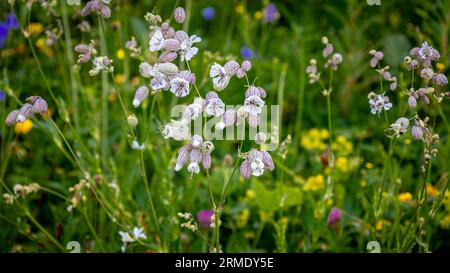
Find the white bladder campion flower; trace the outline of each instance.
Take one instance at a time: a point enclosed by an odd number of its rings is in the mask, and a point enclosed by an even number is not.
[[[112,62],[114,61],[110,60],[107,56],[99,56],[101,57],[96,57],[93,61],[93,68],[89,71],[89,75],[91,76],[95,76],[99,74],[99,72],[104,71],[109,72],[113,72],[114,68],[112,65]]]
[[[194,42],[195,43],[201,42],[201,38],[196,35],[193,35],[181,42],[180,48],[181,52],[181,61],[187,60],[188,61],[189,61],[197,54],[198,50],[198,48],[193,46]]]
[[[184,97],[188,95],[190,91],[189,86],[189,82],[186,80],[178,77],[173,79],[170,82],[170,90],[175,96],[180,97]]]
[[[247,154],[244,160],[241,164],[240,169],[241,176],[245,179],[249,179],[252,175],[257,177],[262,175],[265,170],[270,171],[274,171],[274,163],[269,153],[265,151],[260,151],[255,149],[251,149]]]
[[[162,130],[163,137],[166,139],[171,138],[178,141],[190,139],[190,133],[188,125],[183,121],[180,121],[172,120],[171,123],[165,125]]]
[[[164,44],[164,38],[162,33],[160,29],[158,29],[154,31],[153,34],[150,39],[149,44],[149,49],[152,53],[153,52],[161,50]]]
[[[187,106],[183,112],[182,118],[181,122],[187,124],[192,120],[194,120],[200,116],[203,111],[205,107],[205,100],[201,98],[197,97],[198,98],[195,98],[193,103]]]
[[[389,98],[383,94],[378,94],[378,95],[372,92],[371,92],[368,97],[369,99],[369,103],[372,115],[373,114],[380,114],[383,110],[387,111],[392,108],[392,103],[390,103]]]
[[[179,150],[177,158],[175,167],[175,171],[179,171],[188,163],[187,169],[189,173],[194,174],[198,174],[200,171],[200,163],[204,169],[209,169],[211,166],[211,157],[210,153],[213,151],[214,147],[213,143],[209,141],[203,141],[202,137],[198,135],[193,135],[189,143],[185,145]]]
[[[210,76],[212,79],[214,87],[215,90],[220,91],[224,89],[228,86],[230,79],[230,77],[226,72],[225,68],[220,65],[216,63],[215,64],[211,66],[210,72]]]
[[[398,119],[392,124],[390,126],[387,130],[389,130],[393,132],[393,136],[398,138],[399,137],[403,135],[403,134],[407,132],[409,125],[409,119],[404,117],[402,117]]]
[[[205,110],[206,114],[210,115],[211,116],[221,116],[225,111],[225,105],[219,97],[217,93],[213,91],[211,91],[207,93],[206,98],[206,106]]]
[[[132,243],[138,240],[142,239],[146,240],[148,238],[147,237],[144,232],[144,228],[133,227],[132,235],[129,234],[131,233],[124,231],[120,231],[118,232],[121,237],[121,240],[123,244],[122,248],[122,252],[125,252],[127,244]]]

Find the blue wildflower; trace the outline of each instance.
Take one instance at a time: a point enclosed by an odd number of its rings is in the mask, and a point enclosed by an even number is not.
[[[207,7],[203,9],[202,9],[201,13],[202,13],[203,18],[208,21],[212,20],[215,16],[215,8],[211,7]]]
[[[1,22],[0,23],[0,48],[4,48],[3,47],[7,39],[8,35],[8,28],[6,24]]]
[[[274,22],[279,19],[280,15],[275,5],[271,3],[270,3],[265,7],[264,12],[264,22],[269,23]]]
[[[10,30],[18,29],[19,27],[19,23],[16,16],[12,13],[9,13],[7,16],[6,20],[4,23],[0,21],[0,48],[4,48],[3,47],[8,37],[8,34]]]
[[[5,100],[6,98],[6,97],[5,93],[1,90],[0,91],[0,102]]]
[[[240,50],[241,54],[244,59],[251,59],[254,55],[253,51],[248,47],[246,46],[242,46]]]
[[[14,29],[19,29],[19,23],[17,18],[15,14],[13,13],[9,13],[7,16],[5,24],[6,24],[9,30]]]

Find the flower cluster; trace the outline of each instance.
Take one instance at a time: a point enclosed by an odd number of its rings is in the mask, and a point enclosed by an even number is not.
[[[79,64],[88,62],[93,57],[97,54],[97,50],[95,49],[95,45],[96,45],[94,40],[90,40],[92,41],[88,44],[80,44],[76,46],[75,46],[74,50],[79,54],[77,62]]]
[[[325,46],[322,52],[323,57],[326,58],[324,68],[328,68],[333,71],[335,71],[338,69],[338,65],[343,62],[343,58],[341,54],[334,51],[334,46],[329,41],[326,36],[322,37],[322,42]],[[318,70],[317,63],[317,59],[311,59],[309,64],[306,68],[306,72],[308,75],[310,85],[321,81],[320,75],[322,74]],[[328,95],[332,90],[323,90],[323,95]]]
[[[42,98],[38,96],[32,96],[27,98],[26,99],[26,103],[19,109],[14,110],[7,115],[5,121],[8,126],[12,126],[17,123],[21,123],[28,119],[32,118],[36,114],[40,114],[42,115],[46,113],[48,109],[47,102]]]
[[[84,7],[81,12],[81,16],[86,16],[93,12],[95,12],[99,14],[104,18],[109,18],[111,15],[111,10],[109,6],[111,0],[89,0]]]
[[[200,170],[199,162],[203,167],[205,169],[209,169],[211,166],[211,155],[210,155],[214,148],[213,142],[209,141],[203,141],[202,137],[198,135],[193,135],[189,143],[185,145],[179,150],[175,168],[175,172],[181,170],[183,166],[189,163],[187,168],[188,172],[192,174],[194,173],[198,174]]]
[[[191,213],[189,213],[185,212],[185,213],[180,212],[177,214],[180,218],[185,220],[185,222],[181,224],[181,228],[182,227],[189,229],[193,232],[197,231],[198,230],[198,226],[193,217]]]
[[[214,62],[210,68],[209,73],[214,91],[209,91],[203,98],[195,83],[196,79],[195,75],[191,70],[188,62],[198,53],[198,48],[194,45],[202,40],[196,35],[188,35],[184,30],[176,30],[167,22],[162,22],[160,16],[149,13],[144,17],[150,24],[151,31],[148,51],[154,54],[159,52],[156,63],[142,62],[139,66],[139,72],[145,78],[150,79],[149,86],[154,94],[162,90],[171,92],[177,97],[187,97],[193,87],[198,94],[191,103],[186,105],[179,119],[173,119],[161,128],[162,136],[167,139],[171,138],[178,141],[189,141],[179,149],[174,170],[179,171],[186,166],[191,175],[200,173],[200,165],[204,169],[211,168],[212,160],[211,153],[215,147],[212,142],[204,139],[199,133],[191,136],[190,127],[191,122],[202,117],[216,118],[215,127],[219,131],[227,127],[242,124],[246,121],[253,127],[258,127],[260,123],[260,117],[265,103],[266,91],[261,87],[257,87],[249,84],[247,73],[252,67],[251,62],[247,60],[240,63],[234,60],[229,60],[223,65]],[[252,175],[259,176],[266,170],[272,171],[274,167],[273,161],[267,152],[252,149],[248,154],[238,153],[245,158],[242,169],[244,178],[248,178]],[[234,76],[239,79],[246,78],[247,86],[243,105],[237,109],[226,109],[226,105],[217,93],[226,89]],[[151,92],[147,85],[142,85],[136,91],[132,102],[134,107],[139,107]],[[174,18],[177,23],[182,23],[185,18],[185,11],[179,7],[174,10]],[[187,70],[180,69],[174,62],[179,57],[180,61],[186,63]],[[261,135],[256,142],[263,143]],[[138,45],[129,45],[132,49]],[[245,167],[249,164],[249,173]],[[264,162],[262,168],[260,162]]]
[[[424,165],[428,163],[430,159],[436,156],[437,150],[434,146],[439,142],[439,135],[435,134],[432,128],[429,124],[429,117],[419,118],[420,102],[424,105],[429,105],[432,99],[439,105],[447,94],[439,89],[448,84],[448,80],[445,75],[434,71],[432,64],[440,59],[440,53],[425,41],[420,47],[414,47],[410,52],[410,56],[404,57],[404,62],[408,71],[411,71],[412,75],[419,75],[425,84],[425,86],[415,89],[412,81],[410,89],[403,91],[408,98],[407,105],[412,114],[410,118],[403,116],[399,118],[385,130],[389,132],[388,137],[400,137],[410,130],[411,134],[414,139],[423,141],[424,145],[424,163],[421,169],[425,169]],[[380,114],[383,110],[387,111],[393,106],[384,92],[378,95],[373,92],[369,93],[369,103],[372,114]],[[386,80],[391,82],[389,90],[394,91],[397,87],[397,79],[389,74],[389,67],[376,70],[381,76],[381,81]],[[372,50],[368,53],[372,56],[370,63],[370,67],[380,67],[380,62],[383,58],[383,53],[380,51]],[[417,69],[419,73],[414,74]]]
[[[40,189],[40,185],[36,183],[32,183],[27,185],[18,184],[14,185],[13,190],[14,194],[4,193],[3,196],[4,199],[7,204],[13,204],[15,200],[19,198],[20,197],[24,198],[31,194],[35,193],[36,192]]]

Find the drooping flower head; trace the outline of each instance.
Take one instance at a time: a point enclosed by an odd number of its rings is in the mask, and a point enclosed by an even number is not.
[[[260,151],[255,149],[251,149],[247,154],[245,158],[240,167],[240,171],[241,175],[244,179],[249,179],[252,175],[257,177],[262,175],[266,169],[268,171],[273,171],[275,167],[272,159],[269,153],[265,151]]]

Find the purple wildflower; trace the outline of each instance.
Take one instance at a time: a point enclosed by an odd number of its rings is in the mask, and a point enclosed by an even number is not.
[[[215,16],[215,8],[211,7],[207,7],[203,9],[202,9],[201,13],[203,18],[207,21],[211,21]]]
[[[333,208],[332,208],[329,214],[328,219],[328,225],[331,227],[335,227],[338,222],[340,221],[342,214],[340,209],[335,207]]]
[[[273,3],[269,3],[264,9],[264,17],[263,21],[266,23],[271,23],[276,21],[279,19],[280,15],[276,7]]]
[[[6,95],[5,95],[4,91],[0,90],[0,102],[5,100],[6,99]]]
[[[197,215],[197,218],[199,226],[204,229],[209,229],[211,225],[214,215],[214,211],[211,209],[205,209],[200,211],[199,211]]]

